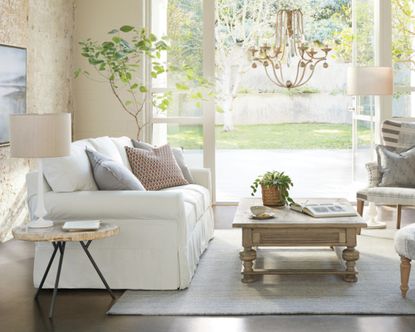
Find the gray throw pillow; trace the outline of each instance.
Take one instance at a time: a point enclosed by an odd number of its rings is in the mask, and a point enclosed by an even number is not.
[[[415,187],[415,147],[411,147],[410,149],[397,153],[390,150],[386,147],[382,145],[378,145],[376,148],[379,168],[382,176],[379,186],[390,187]]]
[[[189,183],[194,183],[194,181],[189,169],[185,163],[183,152],[182,148],[172,148],[172,151],[175,159],[182,172],[184,177],[187,181]],[[154,148],[151,144],[139,141],[132,139],[132,143],[134,147],[148,151],[153,151],[153,147]]]
[[[135,190],[144,191],[146,190],[142,184],[129,169],[120,163],[109,158],[103,154],[87,148],[86,151],[88,157],[92,168],[94,178],[99,190]]]

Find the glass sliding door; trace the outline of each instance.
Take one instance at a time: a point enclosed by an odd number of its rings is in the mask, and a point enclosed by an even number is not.
[[[353,98],[353,104],[350,109],[352,113],[352,151],[353,159],[352,163],[353,171],[353,181],[362,189],[365,185],[367,174],[365,164],[373,160],[374,150],[374,130],[376,117],[375,116],[375,101],[373,96],[357,96]],[[374,0],[352,0],[352,33],[353,37],[352,50],[352,66],[375,66],[375,47],[374,43],[375,37],[375,33]]]
[[[203,0],[159,0],[159,1],[146,1],[147,22],[152,32],[159,37],[166,36],[170,46],[170,50],[161,55],[160,62],[167,63],[170,67],[183,68],[183,70],[171,70],[155,79],[150,79],[152,88],[149,92],[151,99],[156,100],[155,104],[148,105],[147,116],[151,124],[147,139],[158,145],[168,143],[173,147],[183,147],[186,163],[191,167],[203,167],[203,113],[201,100],[195,97],[196,91],[189,86],[182,84],[188,82],[186,75],[193,77],[202,76],[203,72],[202,64],[203,58],[202,52],[203,36]],[[158,108],[157,103],[167,92],[169,97],[169,103],[167,108],[162,105]]]
[[[415,31],[415,3],[411,0],[392,0],[392,55],[394,74],[394,92],[392,108],[392,115],[400,117],[415,117],[415,64],[414,60],[415,38],[414,39]]]
[[[315,47],[327,44],[333,47],[327,69],[318,66],[308,84],[296,89],[279,88],[268,79],[263,68],[253,69],[246,55],[249,47],[268,42],[272,43],[275,36],[275,19],[277,11],[284,5],[279,2],[218,0],[216,4],[216,66],[218,90],[216,121],[216,159],[217,201],[238,201],[240,197],[250,195],[250,185],[257,176],[266,171],[273,170],[283,171],[292,177],[294,184],[292,194],[297,197],[316,196],[340,196],[355,197],[355,187],[352,181],[352,114],[348,111],[353,99],[346,95],[346,71],[352,60],[352,42],[351,1],[328,2],[324,1],[291,1],[291,8],[301,8],[304,15],[304,28],[307,39],[314,42]],[[362,128],[366,134],[368,129]]]
[[[187,65],[196,74],[211,78],[216,90],[215,104],[205,101],[194,101],[194,91],[180,87],[180,75],[171,71],[151,82],[150,98],[171,91],[170,103],[166,110],[153,105],[147,105],[147,117],[152,124],[146,138],[157,144],[169,143],[184,148],[186,160],[191,167],[210,167],[216,176],[216,193],[218,202],[237,202],[241,197],[250,195],[250,184],[260,174],[268,170],[285,171],[294,181],[293,195],[298,197],[311,196],[331,197],[339,195],[354,200],[356,189],[361,188],[366,180],[364,165],[373,158],[376,106],[371,97],[352,98],[346,95],[346,72],[349,65],[377,65],[376,59],[379,52],[375,32],[383,29],[375,29],[376,0],[345,0],[329,2],[325,0],[291,0],[290,6],[303,9],[305,36],[318,47],[327,43],[332,48],[327,69],[318,67],[309,83],[299,88],[290,90],[274,86],[259,67],[254,71],[247,56],[248,48],[274,39],[275,15],[283,2],[228,0],[146,0],[147,26],[159,36],[168,35],[172,48],[160,59],[178,66]],[[411,115],[412,71],[396,67],[397,75],[396,85],[402,86],[394,100],[394,114]],[[395,39],[403,37],[396,32]]]

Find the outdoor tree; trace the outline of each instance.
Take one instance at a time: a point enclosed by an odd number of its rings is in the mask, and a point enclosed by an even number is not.
[[[415,52],[412,41],[415,36],[415,30],[414,26],[415,22],[415,13],[414,9],[415,5],[415,0],[392,0],[392,10],[393,14],[392,17],[393,31],[392,50],[393,62],[397,64],[406,64],[411,70],[415,70]]]
[[[350,62],[352,53],[351,0],[286,0],[275,2],[261,0],[257,1],[241,0],[217,0],[216,5],[216,27],[215,31],[217,104],[217,110],[224,113],[224,131],[233,130],[232,112],[235,101],[241,88],[244,76],[250,72],[251,65],[247,58],[247,51],[249,47],[267,42],[271,44],[274,40],[275,24],[275,15],[279,9],[293,9],[300,8],[304,15],[304,27],[307,40],[319,46],[327,44],[334,48],[334,60],[341,62]],[[168,34],[173,46],[169,52],[169,58],[177,62],[185,62],[197,72],[202,73],[202,26],[203,14],[199,1],[183,0],[170,0],[169,5]],[[359,63],[368,63],[373,60],[373,9],[370,2],[359,1],[357,5],[357,17],[359,33],[358,42],[359,47],[358,58]]]

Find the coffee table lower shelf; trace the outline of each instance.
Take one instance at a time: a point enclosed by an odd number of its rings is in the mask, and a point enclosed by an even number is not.
[[[354,276],[354,275],[358,274],[358,271],[352,272],[333,269],[255,269],[252,271],[246,271],[248,272],[241,271],[241,274],[246,275],[252,275],[256,276],[265,275],[350,275]]]
[[[242,277],[241,281],[245,283],[250,283],[256,281],[258,276],[265,275],[336,275],[343,276],[344,281],[349,282],[357,282],[358,278],[357,279],[358,272],[355,266],[356,262],[359,258],[359,252],[355,249],[354,245],[350,245],[343,250],[344,246],[331,246],[332,250],[334,250],[337,255],[340,264],[344,266],[344,270],[336,269],[258,269],[254,268],[254,261],[257,259],[256,250],[252,248],[249,240],[244,245],[243,243],[244,248],[240,253],[240,257],[242,264],[242,272],[241,270]],[[245,235],[244,239],[248,239],[250,237]],[[248,231],[247,234],[252,233]]]

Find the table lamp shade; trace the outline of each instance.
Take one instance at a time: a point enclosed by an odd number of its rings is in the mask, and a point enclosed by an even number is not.
[[[70,113],[50,113],[46,114],[32,114],[10,115],[10,135],[11,157],[24,158],[37,158],[60,157],[66,156],[70,154],[71,133],[71,118]]]
[[[347,94],[354,96],[393,95],[393,73],[391,67],[349,67],[347,73]]]

